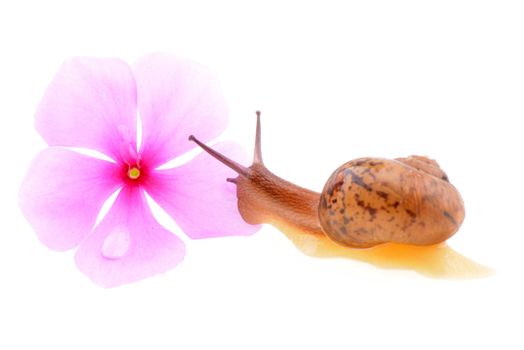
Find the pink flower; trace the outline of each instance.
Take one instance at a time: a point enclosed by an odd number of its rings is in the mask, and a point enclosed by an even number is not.
[[[21,208],[42,242],[51,249],[63,251],[79,246],[75,258],[78,268],[98,284],[108,287],[131,282],[169,270],[178,264],[185,255],[184,243],[155,220],[146,201],[144,190],[173,218],[181,229],[191,238],[204,238],[231,235],[250,235],[259,227],[246,224],[238,212],[234,185],[224,179],[234,177],[234,173],[204,153],[184,165],[169,170],[158,170],[159,166],[193,148],[195,144],[187,140],[189,134],[196,133],[207,142],[219,135],[227,125],[227,108],[217,82],[206,68],[181,58],[156,53],[144,58],[132,67],[118,59],[73,58],[64,64],[48,88],[36,113],[36,128],[50,147],[36,156],[21,187],[20,194]],[[86,156],[65,147],[80,147],[99,151],[110,157],[114,162]],[[110,195],[121,188],[113,205],[99,224],[94,227],[101,208]],[[216,146],[233,158],[246,156],[236,144],[223,143]],[[143,130],[141,146],[137,151],[137,113],[141,119]]]

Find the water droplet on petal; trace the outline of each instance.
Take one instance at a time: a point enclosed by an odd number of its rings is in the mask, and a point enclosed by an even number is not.
[[[112,259],[118,259],[124,256],[128,250],[130,245],[130,236],[129,231],[126,227],[122,226],[117,226],[105,239],[102,248],[102,254],[105,258]]]

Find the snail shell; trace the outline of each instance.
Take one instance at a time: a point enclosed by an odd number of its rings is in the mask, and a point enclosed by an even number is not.
[[[324,187],[319,205],[319,220],[325,234],[337,243],[353,247],[369,247],[386,242],[392,242],[419,245],[429,245],[444,241],[454,234],[460,226],[465,216],[463,200],[454,186],[450,184],[446,175],[440,168],[436,161],[420,156],[412,156],[393,160],[376,158],[362,158],[349,161],[338,168],[331,176]]]

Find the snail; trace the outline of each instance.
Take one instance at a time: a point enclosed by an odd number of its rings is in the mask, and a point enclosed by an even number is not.
[[[343,164],[332,173],[320,194],[293,184],[275,175],[266,168],[262,160],[260,112],[256,111],[257,119],[254,159],[251,166],[245,167],[219,153],[201,142],[193,134],[188,138],[212,156],[236,172],[239,177],[226,179],[236,185],[239,212],[246,222],[252,224],[270,223],[279,228],[284,227],[315,235],[325,235],[339,245],[355,248],[366,248],[390,242],[406,245],[427,246],[443,242],[456,233],[463,221],[465,213],[463,201],[458,191],[450,182],[446,174],[434,160],[421,156],[391,159],[375,158],[359,158]]]

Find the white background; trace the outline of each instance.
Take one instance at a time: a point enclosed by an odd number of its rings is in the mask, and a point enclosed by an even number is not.
[[[0,254],[0,349],[210,349],[347,348],[362,349],[523,348],[524,306],[524,225],[523,128],[519,123],[524,114],[524,14],[521,1],[438,1],[259,2],[143,1],[139,6],[130,2],[90,1],[83,3],[68,1],[2,2],[0,6],[1,215]],[[231,112],[229,127],[220,140],[235,140],[251,150],[254,133],[254,110],[263,110],[263,154],[269,169],[289,180],[319,192],[330,173],[345,161],[362,156],[396,157],[422,153],[438,160],[464,196],[468,216],[459,233],[448,241],[459,252],[496,270],[495,276],[472,280],[434,280],[408,271],[384,270],[355,261],[314,259],[301,254],[279,231],[267,226],[253,237],[187,241],[188,254],[182,265],[163,275],[109,290],[97,287],[74,267],[73,252],[55,253],[40,244],[17,206],[17,190],[32,158],[45,144],[33,128],[33,113],[46,87],[64,59],[76,55],[121,57],[131,62],[149,51],[171,51],[210,66],[220,78]],[[175,224],[159,213],[162,224],[178,232]]]

